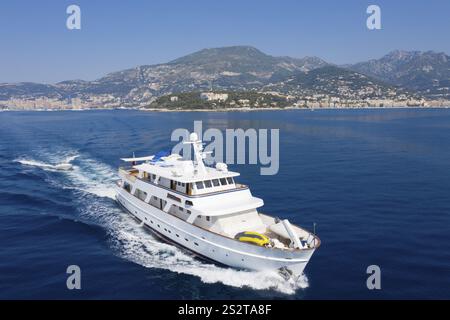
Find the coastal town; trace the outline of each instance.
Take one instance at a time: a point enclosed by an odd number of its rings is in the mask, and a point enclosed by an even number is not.
[[[288,109],[303,109],[308,108],[312,109],[329,108],[391,108],[414,107],[430,107],[437,108],[450,106],[450,100],[428,100],[402,94],[394,96],[389,95],[373,98],[360,99],[331,96],[324,94],[315,94],[303,96],[286,95],[278,92],[208,92],[179,93],[156,98],[148,103],[135,105],[122,102],[120,98],[116,98],[110,95],[92,96],[86,99],[77,98],[67,99],[50,98],[44,97],[33,99],[12,99],[0,101],[0,110],[78,110],[101,109],[136,109],[161,111],[170,110],[186,111],[193,110],[227,110]]]

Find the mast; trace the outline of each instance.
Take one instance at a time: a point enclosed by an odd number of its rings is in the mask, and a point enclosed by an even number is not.
[[[192,144],[194,153],[194,159],[196,164],[196,168],[198,172],[202,174],[206,174],[206,169],[203,160],[204,159],[206,158],[206,154],[203,150],[203,146],[202,141],[198,139],[198,135],[194,132],[189,135],[189,142],[185,142],[185,143]]]

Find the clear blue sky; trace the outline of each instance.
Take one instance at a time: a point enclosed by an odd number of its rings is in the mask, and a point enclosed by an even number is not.
[[[351,63],[379,57],[394,49],[443,51],[450,54],[450,0],[417,1],[395,0],[386,1],[374,0],[317,1],[215,0],[141,0],[117,1],[83,0],[79,1],[51,0],[27,1],[16,0],[0,2],[0,82],[32,81],[50,83],[70,79],[94,80],[107,73],[143,64],[161,63],[204,48],[234,45],[252,45],[269,54],[299,57],[314,55],[337,64]],[[369,4],[378,4],[382,11],[382,30],[370,31],[366,28],[366,9]],[[71,4],[80,5],[82,14],[82,30],[69,31],[66,27],[66,7]]]

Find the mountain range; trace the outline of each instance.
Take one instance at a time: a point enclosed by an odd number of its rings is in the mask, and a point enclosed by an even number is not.
[[[391,84],[407,88],[418,92],[423,95],[430,97],[441,97],[448,98],[450,94],[450,57],[444,53],[438,53],[431,51],[422,52],[418,51],[404,51],[396,50],[379,59],[376,59],[347,66],[350,69],[384,81]]]
[[[348,65],[337,66],[317,57],[294,58],[290,57],[274,57],[249,46],[235,46],[219,48],[205,49],[163,64],[138,66],[134,68],[111,73],[94,81],[70,80],[52,84],[24,83],[8,83],[0,84],[0,107],[12,109],[59,108],[85,107],[90,108],[115,107],[147,107],[159,97],[176,93],[203,91],[251,91],[276,93],[299,99],[336,99],[342,101],[364,101],[368,99],[387,100],[421,100],[450,99],[450,57],[444,53],[409,51],[394,51],[379,59]]]

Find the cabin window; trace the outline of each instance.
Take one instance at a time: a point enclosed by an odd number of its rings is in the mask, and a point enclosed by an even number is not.
[[[183,212],[185,210],[181,207],[179,207],[179,211]]]
[[[147,195],[147,193],[139,189],[136,189],[135,194],[135,196],[139,199],[143,201],[146,199]]]
[[[210,216],[206,216],[206,221],[210,221]]]
[[[124,189],[129,192],[131,192],[131,185],[129,183],[125,182],[124,185]]]
[[[205,187],[208,188],[212,187],[212,184],[210,180],[206,180],[205,182],[204,180]]]
[[[218,179],[213,179],[212,182],[214,186],[220,186],[220,184]]]
[[[187,214],[191,214],[191,211],[189,210],[187,210]]]
[[[186,200],[185,203],[187,205],[193,206],[193,202],[189,200]]]
[[[181,183],[181,186],[184,187],[185,187],[185,183]]]
[[[227,185],[227,182],[225,178],[221,178],[220,181],[222,185]]]
[[[197,182],[196,183],[196,188],[199,189],[199,190],[204,188],[203,182],[201,181]]]
[[[181,199],[169,193],[167,194],[167,198],[177,201],[177,202],[181,202]]]
[[[233,183],[233,178],[231,177],[229,177],[227,178],[228,184],[233,184],[234,182]]]

